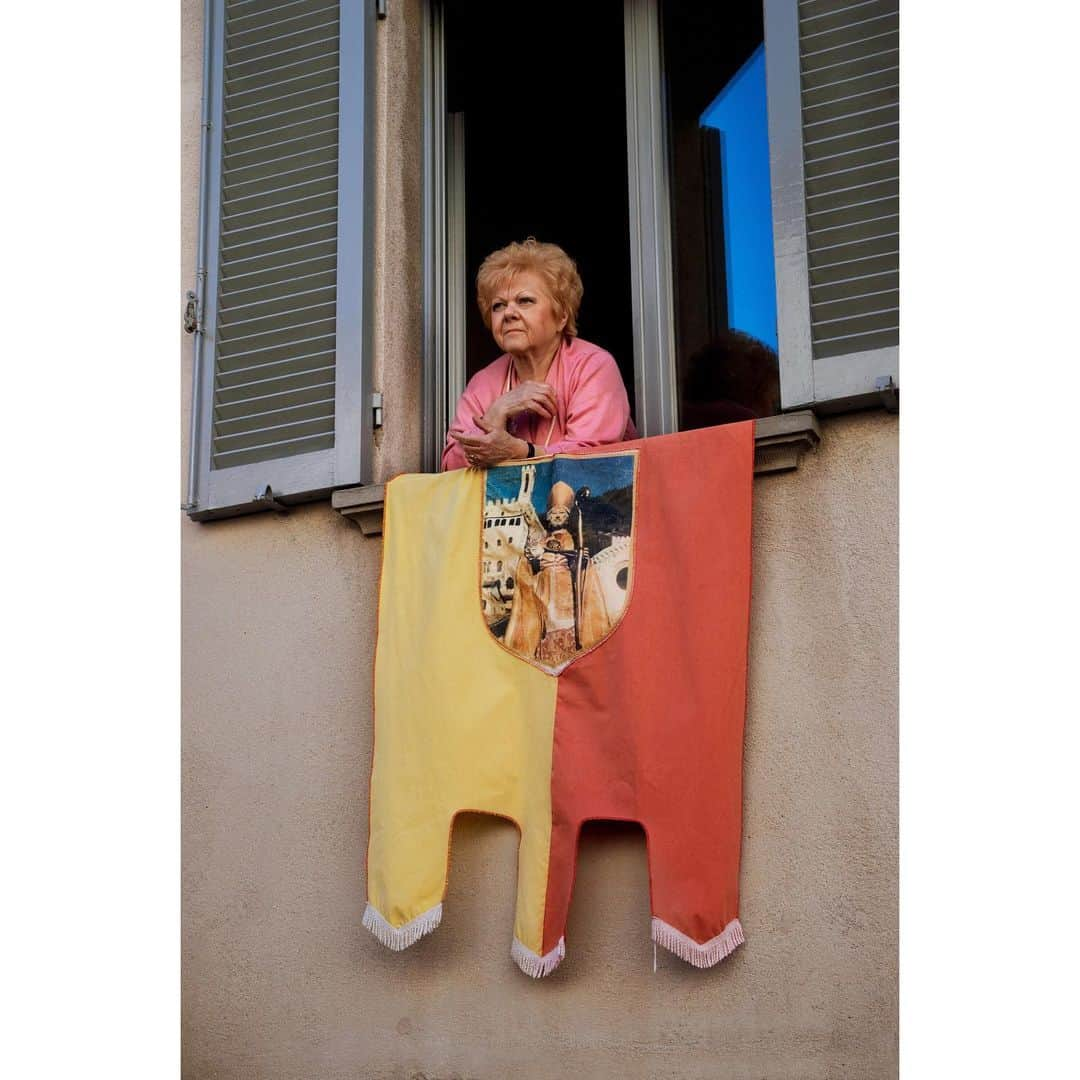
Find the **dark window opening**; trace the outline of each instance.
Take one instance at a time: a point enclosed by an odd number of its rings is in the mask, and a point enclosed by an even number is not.
[[[491,251],[529,236],[559,244],[576,261],[585,289],[578,321],[578,336],[610,351],[618,362],[634,410],[634,388],[626,142],[623,7],[621,0],[600,0],[587,4],[552,3],[541,7],[514,7],[485,0],[448,0],[446,5],[447,111],[463,114],[465,135],[466,331],[466,369],[469,377],[500,354],[482,320],[474,300],[475,278],[480,263]]]

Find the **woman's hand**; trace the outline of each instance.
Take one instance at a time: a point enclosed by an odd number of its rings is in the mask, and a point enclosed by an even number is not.
[[[556,412],[556,395],[554,390],[549,384],[533,381],[524,381],[495,400],[485,413],[484,419],[494,427],[505,427],[508,419],[522,413],[533,413],[547,419],[554,417]]]
[[[474,417],[474,422],[485,434],[477,436],[451,431],[451,436],[457,441],[465,455],[469,468],[487,468],[504,461],[525,458],[528,453],[528,445],[526,441],[511,435],[503,428],[494,424],[482,417]]]

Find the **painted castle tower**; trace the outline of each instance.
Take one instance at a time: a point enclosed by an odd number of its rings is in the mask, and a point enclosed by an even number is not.
[[[522,466],[519,492],[512,500],[490,500],[485,503],[483,537],[482,598],[485,620],[490,627],[495,628],[509,617],[513,597],[514,583],[518,560],[529,547],[541,544],[546,533],[532,502],[536,470],[535,465]]]

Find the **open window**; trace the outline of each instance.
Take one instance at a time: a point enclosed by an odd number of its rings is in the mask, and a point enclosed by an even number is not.
[[[630,292],[630,223],[627,187],[622,0],[602,0],[584,5],[508,6],[495,0],[448,0],[434,7],[435,98],[429,131],[443,151],[432,169],[438,216],[429,238],[432,307],[440,314],[428,341],[438,351],[440,372],[429,389],[437,415],[428,449],[434,455],[456,401],[468,378],[500,353],[474,304],[474,280],[480,264],[491,251],[530,236],[562,246],[576,261],[586,289],[578,321],[579,336],[608,350],[618,361],[634,408],[633,316]]]
[[[585,282],[581,334],[610,350],[621,364],[639,431],[649,435],[805,407],[828,411],[879,403],[897,384],[897,0],[740,0],[726,5],[701,5],[682,0],[609,0],[520,11],[492,3],[432,0],[428,27],[427,148],[427,457],[433,465],[454,403],[469,374],[495,356],[471,297],[476,268],[490,250],[529,235],[559,243],[578,261]]]

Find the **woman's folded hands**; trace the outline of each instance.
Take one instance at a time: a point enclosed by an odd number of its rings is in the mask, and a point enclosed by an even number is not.
[[[503,461],[526,458],[528,454],[528,443],[508,433],[504,427],[498,427],[483,417],[474,417],[474,423],[484,433],[479,435],[451,430],[450,434],[459,444],[470,468],[488,468]]]

